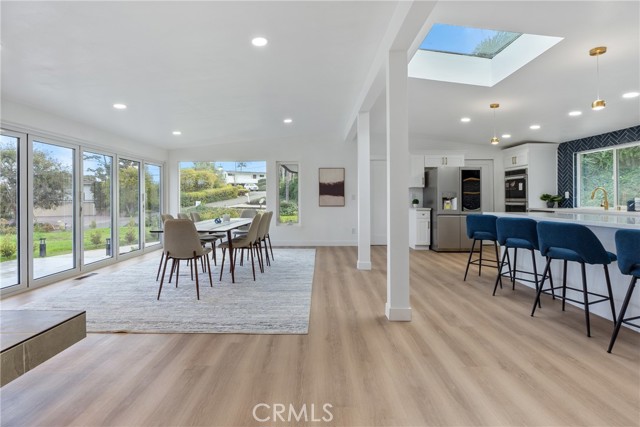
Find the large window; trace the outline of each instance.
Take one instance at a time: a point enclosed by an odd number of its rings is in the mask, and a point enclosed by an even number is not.
[[[140,162],[121,158],[119,160],[119,205],[118,228],[120,254],[131,252],[139,250],[140,234],[139,223],[140,225]]]
[[[299,194],[298,190],[299,186],[299,167],[297,163],[283,163],[278,163],[278,213],[277,218],[279,224],[296,224],[300,222],[299,213]]]
[[[149,231],[161,229],[161,208],[162,204],[161,173],[161,166],[152,164],[145,164],[145,246],[151,246],[160,243],[160,237],[159,233],[152,233]]]
[[[0,135],[0,288],[14,286],[20,283],[20,271],[19,267],[20,247],[19,230],[18,226],[20,203],[18,184],[19,180],[20,167],[18,155],[19,151],[19,138],[9,135]]]
[[[220,217],[225,214],[235,217],[242,216],[242,211],[261,210],[266,209],[266,161],[248,161],[246,162],[180,162],[179,166],[180,174],[180,212],[186,214],[197,213],[202,220]]]
[[[113,253],[112,210],[112,176],[113,156],[87,151],[83,151],[82,203],[83,257],[84,265],[112,257]]]
[[[578,207],[601,207],[603,196],[602,191],[597,191],[592,199],[592,194],[596,188],[601,187],[607,192],[610,209],[619,206],[624,210],[628,202],[640,197],[640,143],[632,143],[609,148],[578,153],[577,157],[578,189]]]
[[[76,265],[75,258],[76,251],[75,242],[76,218],[75,211],[75,190],[74,182],[75,170],[75,149],[60,145],[38,141],[33,141],[33,155],[32,159],[33,177],[32,197],[33,211],[33,223],[32,240],[34,244],[33,253],[33,265],[34,279],[60,272],[73,269]]]

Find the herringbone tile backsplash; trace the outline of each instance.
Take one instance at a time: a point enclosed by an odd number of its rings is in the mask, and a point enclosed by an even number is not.
[[[558,164],[558,194],[563,194],[569,190],[571,197],[562,203],[562,207],[570,208],[574,206],[574,202],[573,198],[576,186],[575,175],[575,161],[577,152],[617,145],[636,141],[640,141],[640,126],[628,128],[604,134],[566,142],[559,145],[557,158]]]

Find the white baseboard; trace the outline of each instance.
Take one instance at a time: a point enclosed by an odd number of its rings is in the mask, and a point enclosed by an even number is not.
[[[403,308],[395,307],[390,307],[388,302],[385,305],[385,313],[389,321],[411,321],[412,313],[410,307]]]

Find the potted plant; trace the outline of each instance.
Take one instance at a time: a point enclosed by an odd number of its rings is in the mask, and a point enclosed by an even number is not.
[[[418,208],[419,206],[419,200],[417,199],[413,199],[412,201],[412,205],[414,208]]]
[[[562,202],[564,199],[564,197],[560,195],[553,195],[545,193],[540,196],[540,200],[545,201],[548,208],[552,208],[555,206],[556,202]]]

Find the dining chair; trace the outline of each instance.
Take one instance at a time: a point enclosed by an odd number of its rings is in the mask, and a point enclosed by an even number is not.
[[[158,266],[156,278],[156,281],[160,280],[159,279],[160,273],[164,258],[165,254],[164,245],[163,243],[163,248],[161,252],[161,257],[160,262]],[[174,219],[174,217],[170,214],[161,214],[162,225],[164,226],[164,222],[168,219]]]
[[[247,234],[236,238],[233,238],[231,242],[224,242],[219,245],[223,252],[223,257],[220,272],[220,280],[222,280],[226,250],[230,248],[230,243],[234,253],[234,265],[229,267],[235,269],[235,261],[237,258],[235,255],[237,249],[248,249],[251,257],[253,276],[255,282],[255,274],[254,251],[257,247],[255,243],[262,214],[258,213],[254,217],[251,223]]]
[[[202,246],[198,233],[194,224],[191,220],[177,219],[168,219],[164,225],[165,248],[166,254],[163,266],[162,273],[157,299],[159,300],[166,271],[166,267],[170,258],[172,261],[172,273],[175,267],[176,276],[175,281],[175,286],[178,287],[179,264],[180,260],[190,260],[192,267],[195,271],[196,293],[198,301],[199,299],[199,283],[197,261],[199,259],[207,264],[210,283],[212,288],[212,280],[208,254],[211,250]]]
[[[217,266],[216,243],[218,240],[222,241],[226,237],[226,233],[204,232],[199,232],[202,241],[205,246],[208,242],[211,246],[212,252],[212,257],[215,266]],[[202,221],[200,214],[196,212],[190,212],[192,222],[198,222]]]
[[[254,209],[243,209],[240,214],[240,218],[252,218],[256,215],[257,211]],[[241,227],[233,231],[234,235],[234,237],[239,235],[246,234],[249,228],[249,225]]]
[[[179,219],[190,219],[190,216],[185,213],[179,213],[177,214],[178,218]]]

